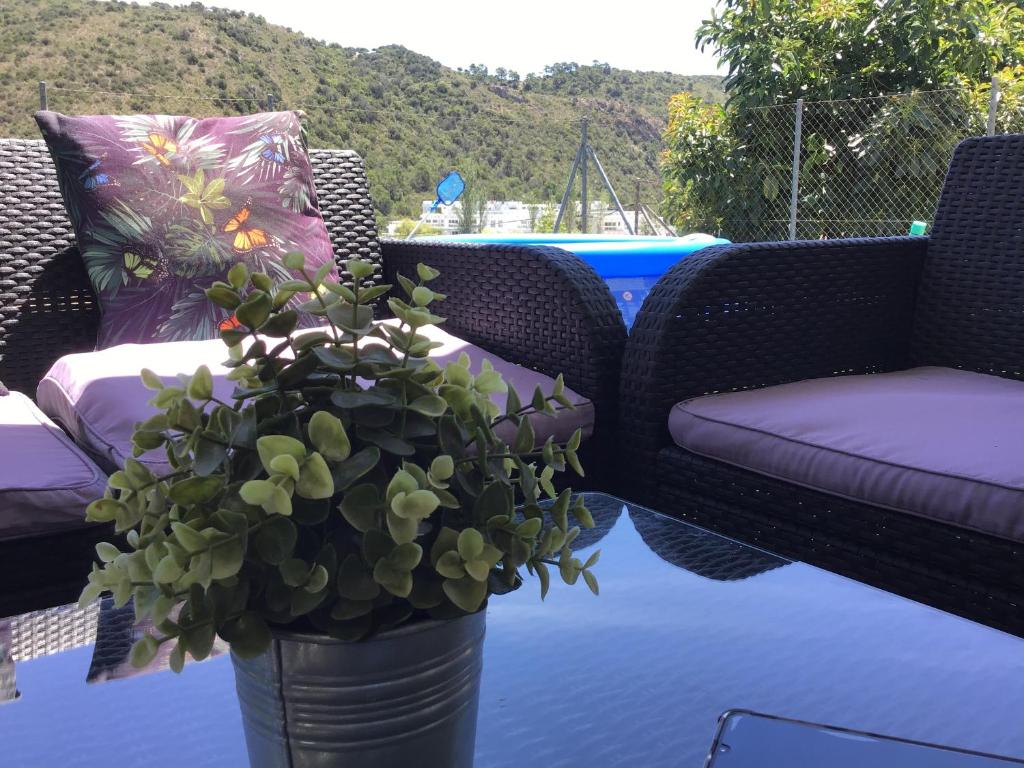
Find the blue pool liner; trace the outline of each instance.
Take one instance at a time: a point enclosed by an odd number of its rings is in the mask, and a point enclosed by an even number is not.
[[[698,233],[680,237],[634,237],[610,235],[559,234],[430,236],[416,239],[449,242],[534,245],[552,245],[574,253],[591,265],[607,283],[623,316],[627,329],[631,327],[646,297],[662,275],[679,260],[701,249],[713,245],[728,244],[732,241]]]

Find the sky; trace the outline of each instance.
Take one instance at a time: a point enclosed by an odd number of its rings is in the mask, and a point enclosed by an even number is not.
[[[621,3],[604,0],[506,0],[500,3],[483,0],[369,0],[204,0],[204,5],[243,10],[262,15],[268,22],[289,27],[312,37],[352,47],[372,48],[397,43],[454,68],[480,63],[493,70],[501,66],[521,73],[540,72],[545,65],[561,61],[589,63],[596,59],[622,69],[665,71],[688,75],[720,73],[711,52],[701,53],[694,48],[694,34],[701,21],[709,16],[714,0],[630,0]]]

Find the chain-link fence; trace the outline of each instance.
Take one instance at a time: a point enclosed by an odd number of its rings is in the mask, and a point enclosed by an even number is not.
[[[740,191],[725,198],[721,209],[701,221],[688,222],[694,227],[716,232],[735,241],[806,239],[906,234],[913,220],[931,220],[954,147],[968,136],[1024,131],[1024,110],[1018,98],[990,98],[986,91],[944,90],[859,99],[807,102],[754,109],[730,118],[734,155],[723,172]]]

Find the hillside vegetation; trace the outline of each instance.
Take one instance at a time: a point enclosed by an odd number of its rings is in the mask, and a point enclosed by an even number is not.
[[[579,117],[589,116],[592,139],[612,180],[625,198],[637,176],[645,181],[649,202],[657,195],[658,163],[670,95],[687,90],[710,101],[721,101],[720,78],[618,70],[606,65],[554,64],[542,75],[523,78],[501,69],[493,75],[480,66],[459,72],[398,45],[371,50],[347,48],[314,40],[250,14],[207,8],[198,3],[183,7],[74,0],[2,0],[0,16],[0,136],[37,136],[31,113],[37,108],[37,81],[50,83],[49,108],[70,113],[158,112],[206,115],[243,113],[265,108],[269,94],[278,108],[304,109],[311,146],[354,148],[366,158],[373,194],[381,218],[417,214],[420,200],[430,196],[434,181],[450,167],[463,171],[477,197],[513,198],[536,202],[559,198],[578,141]]]

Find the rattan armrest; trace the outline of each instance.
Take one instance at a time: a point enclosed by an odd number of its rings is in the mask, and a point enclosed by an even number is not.
[[[559,248],[500,244],[469,244],[384,240],[382,244],[385,282],[394,283],[396,272],[415,278],[415,265],[421,261],[441,271],[441,276],[431,286],[448,297],[436,310],[447,319],[445,329],[508,360],[553,376],[562,373],[568,386],[594,403],[596,422],[592,444],[600,442],[604,454],[611,448],[616,423],[620,364],[626,334],[622,317],[605,282],[581,258]]]

